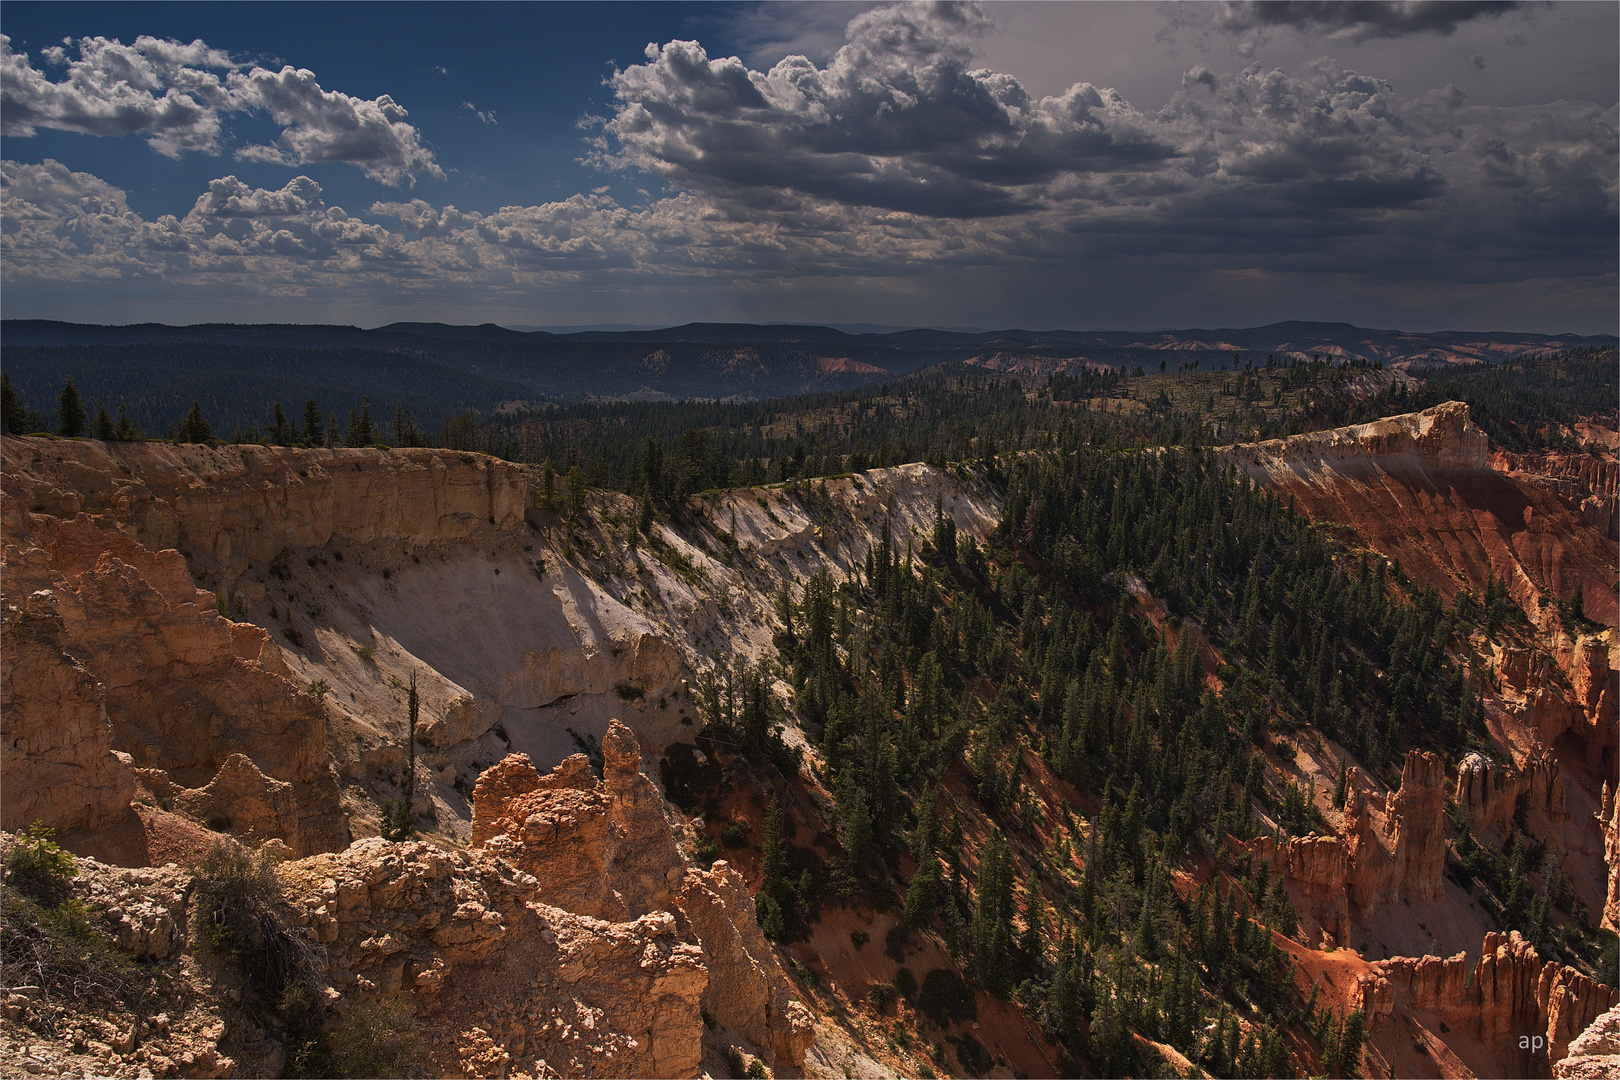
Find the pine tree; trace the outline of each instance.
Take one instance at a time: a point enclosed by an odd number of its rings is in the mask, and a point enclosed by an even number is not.
[[[273,419],[271,435],[272,442],[276,445],[285,446],[291,441],[291,429],[280,401],[273,403]]]
[[[118,441],[144,441],[145,435],[141,428],[130,419],[127,414],[127,405],[120,403],[114,437]]]
[[[397,401],[396,406],[396,414],[393,422],[396,446],[405,447],[411,447],[416,445],[416,433],[413,416],[404,406],[402,401]]]
[[[58,435],[65,438],[81,437],[85,432],[88,420],[84,404],[71,376],[68,376],[58,398]]]
[[[1004,999],[1011,988],[1012,970],[1011,960],[1013,893],[1013,870],[1010,850],[998,832],[993,832],[981,852],[974,912],[970,932],[975,975],[988,992]]]
[[[549,457],[542,461],[540,489],[538,497],[540,508],[548,512],[555,512],[557,504],[556,487],[556,473]]]
[[[361,409],[357,410],[350,410],[350,418],[344,443],[350,447],[368,447],[377,441],[375,425],[369,410],[369,397],[363,397]]]
[[[176,441],[182,443],[207,443],[213,439],[211,429],[201,410],[199,401],[194,400],[193,404],[182,419]]]
[[[314,399],[307,399],[303,411],[302,440],[306,446],[314,447],[322,444],[324,430],[322,413]]]
[[[401,782],[401,798],[396,802],[391,801],[383,807],[383,833],[385,838],[396,841],[408,839],[416,834],[413,809],[415,786],[415,749],[419,710],[419,700],[416,674],[413,670],[408,686],[406,763]]]
[[[585,513],[587,502],[587,489],[583,473],[577,464],[570,467],[566,477],[567,489],[568,511],[570,517],[576,520],[582,519]]]
[[[99,404],[93,422],[94,438],[104,441],[113,441],[116,437],[116,427],[113,419],[106,409],[104,404]]]
[[[5,433],[17,435],[26,434],[27,411],[9,378],[9,374],[0,373],[0,416]]]

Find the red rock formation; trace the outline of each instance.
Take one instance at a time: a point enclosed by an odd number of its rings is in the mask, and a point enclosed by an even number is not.
[[[1444,835],[1445,771],[1443,759],[1425,751],[1410,751],[1404,763],[1400,789],[1388,795],[1364,794],[1358,786],[1348,797],[1344,814],[1349,866],[1348,888],[1353,902],[1365,912],[1402,898],[1432,899],[1440,890],[1446,852]]]
[[[1620,1003],[1620,993],[1554,961],[1543,963],[1534,949],[1516,930],[1508,934],[1486,934],[1481,959],[1470,974],[1465,954],[1448,957],[1397,957],[1373,963],[1373,972],[1358,978],[1359,1004],[1371,1021],[1411,1008],[1431,1010],[1447,1017],[1453,1025],[1463,1025],[1488,1046],[1509,1047],[1524,1035],[1545,1037],[1551,1061],[1564,1057],[1571,1040],[1600,1014]]]
[[[1478,596],[1491,575],[1506,582],[1514,598],[1534,614],[1544,592],[1567,601],[1582,584],[1590,617],[1612,625],[1618,615],[1614,544],[1548,490],[1489,468],[1486,436],[1471,422],[1466,404],[1451,401],[1422,412],[1386,418],[1366,424],[1228,448],[1222,451],[1251,476],[1272,488],[1312,518],[1354,528],[1363,543],[1395,560],[1417,584],[1436,588],[1449,603],[1465,583]]]
[[[1589,454],[1539,453],[1519,454],[1498,450],[1490,454],[1490,466],[1495,470],[1553,493],[1586,522],[1613,540],[1620,540],[1620,504],[1616,501],[1620,490],[1620,464],[1609,457]]]
[[[1506,837],[1522,795],[1526,809],[1542,811],[1554,822],[1569,821],[1563,785],[1556,760],[1546,753],[1533,755],[1519,770],[1501,766],[1472,751],[1459,764],[1455,798],[1476,833],[1493,827]]]

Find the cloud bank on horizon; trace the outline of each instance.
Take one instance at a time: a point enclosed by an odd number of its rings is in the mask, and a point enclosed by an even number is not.
[[[601,190],[477,211],[398,191],[446,178],[429,140],[387,93],[370,99],[325,89],[311,70],[243,63],[204,41],[81,39],[31,57],[0,36],[0,121],[9,140],[45,129],[140,138],[163,157],[230,154],[238,162],[289,168],[347,164],[382,187],[368,205],[337,206],[309,174],[266,188],[228,174],[211,181],[185,214],[140,215],[123,188],[58,159],[0,162],[1,273],[13,318],[35,303],[51,318],[70,302],[91,322],[138,302],[148,312],[252,309],[286,319],[385,322],[405,309],[455,321],[585,321],[666,306],[692,317],[1092,325],[1207,321],[1226,304],[1242,319],[1316,315],[1367,321],[1489,321],[1495,312],[1547,329],[1612,330],[1619,177],[1616,106],[1572,100],[1509,106],[1478,104],[1454,86],[1407,94],[1386,80],[1320,57],[1286,70],[1253,62],[1229,72],[1194,63],[1160,109],[1139,108],[1114,89],[1077,80],[1061,93],[1037,97],[1016,76],[977,65],[998,12],[969,3],[873,7],[848,21],[844,43],[823,62],[792,54],[763,69],[682,38],[647,45],[644,60],[609,73],[606,115],[586,117],[581,159],[607,177],[645,185],[640,203]],[[1361,2],[1338,5],[1237,3],[1166,11],[1166,26],[1238,39],[1241,54],[1267,33],[1316,35],[1331,43],[1413,35],[1447,38],[1465,23],[1501,22],[1518,4]],[[234,117],[268,122],[275,137],[234,146]],[[462,110],[494,131],[497,101]]]

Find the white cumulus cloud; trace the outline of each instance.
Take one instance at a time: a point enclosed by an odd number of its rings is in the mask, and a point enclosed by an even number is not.
[[[190,151],[219,153],[222,115],[237,112],[266,113],[282,131],[273,145],[240,148],[236,157],[295,166],[325,162],[349,162],[385,184],[413,183],[418,175],[442,178],[444,174],[403,107],[386,94],[370,100],[324,89],[311,71],[285,66],[279,72],[234,63],[228,55],[197,40],[188,44],[142,36],[129,46],[104,37],[85,37],[74,43],[74,52],[58,46],[44,52],[45,65],[66,67],[59,80],[32,65],[27,54],[12,51],[10,38],[0,34],[0,132],[9,137],[29,137],[42,127],[100,136],[143,135],[156,151],[173,158]]]

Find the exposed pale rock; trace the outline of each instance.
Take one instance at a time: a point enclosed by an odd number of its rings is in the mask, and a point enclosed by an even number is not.
[[[1620,932],[1620,793],[1606,781],[1602,793],[1599,821],[1604,836],[1605,852],[1605,861],[1609,871],[1603,921],[1603,927]]]
[[[1485,469],[1489,451],[1489,438],[1472,422],[1467,404],[1452,400],[1418,413],[1389,417],[1362,424],[1225,448],[1223,452],[1253,477],[1268,480],[1332,471],[1341,474],[1363,469],[1400,467],[1403,461],[1411,465],[1458,469]]]
[[[271,813],[263,798],[257,821],[304,854],[345,844],[348,832],[328,765],[323,707],[292,682],[279,653],[262,628],[225,619],[214,610],[213,594],[197,589],[178,551],[153,552],[84,513],[67,520],[21,511],[8,491],[1,499],[7,532],[3,554],[6,598],[27,594],[46,596],[60,623],[59,645],[102,685],[114,749],[127,753],[137,767],[162,770],[180,788],[207,785],[231,755],[245,755],[262,774],[290,786],[293,812]],[[4,719],[8,738],[14,721],[57,706],[48,680],[30,678],[8,682],[13,705]],[[127,799],[134,793],[127,782],[107,786]]]
[[[1620,1005],[1597,1017],[1583,1032],[1570,1042],[1566,1056],[1554,1064],[1554,1075],[1561,1080],[1611,1080],[1620,1074]]]

